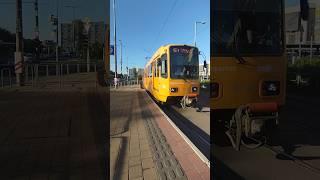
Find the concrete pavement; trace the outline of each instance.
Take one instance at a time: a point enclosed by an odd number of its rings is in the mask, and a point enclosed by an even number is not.
[[[107,119],[107,104],[108,100],[104,89],[97,89],[92,82],[90,86],[86,85],[81,88],[74,86],[60,88],[59,86],[41,87],[34,88],[30,87],[16,88],[0,90],[0,179],[6,180],[17,179],[39,180],[48,179],[52,180],[71,179],[79,180],[106,179],[108,171],[107,146],[107,130],[108,126]],[[89,74],[85,77],[91,77],[96,77]]]
[[[209,179],[210,174],[209,169],[199,158],[191,148],[170,124],[160,112],[160,111],[144,90],[142,90],[137,86],[122,87],[116,90],[111,89],[110,96],[111,107],[110,114],[111,118],[110,131],[111,150],[110,154],[111,160],[110,173],[110,179]]]

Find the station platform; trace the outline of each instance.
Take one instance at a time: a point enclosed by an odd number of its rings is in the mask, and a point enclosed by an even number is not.
[[[0,180],[61,180],[65,179],[84,180],[103,180],[107,179],[107,170],[109,166],[107,152],[108,131],[107,130],[108,125],[107,102],[106,89],[101,87],[96,87],[94,81],[95,77],[94,73],[80,75],[73,77],[64,77],[64,83],[61,87],[60,81],[53,77],[48,80],[43,79],[32,87],[31,82],[26,86],[0,89]],[[73,80],[73,83],[68,82],[65,80]],[[49,83],[46,87],[44,82]],[[89,82],[85,85],[83,81]]]
[[[111,119],[110,128],[110,143],[111,147],[110,156],[111,160],[110,171],[110,179],[143,179],[147,180],[152,179],[190,179],[199,180],[210,179],[210,168],[203,162],[192,148],[170,123],[165,115],[157,106],[147,93],[138,86],[125,86],[117,89],[110,88],[110,115]]]
[[[27,180],[39,180],[48,179],[52,180],[71,179],[79,180],[132,179],[194,179],[198,180],[210,178],[210,169],[198,156],[185,140],[176,130],[146,92],[137,86],[124,86],[117,89],[101,87],[97,84],[95,73],[85,73],[78,75],[69,75],[61,78],[53,77],[40,79],[23,87],[0,88],[0,179]]]

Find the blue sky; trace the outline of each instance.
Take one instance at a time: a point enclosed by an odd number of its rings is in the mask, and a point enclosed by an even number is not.
[[[135,1],[129,0],[116,0],[117,25],[118,65],[118,73],[120,73],[120,51],[119,40],[122,40],[123,48],[122,56],[123,62],[122,69],[124,74],[126,71],[127,61],[129,67],[144,67],[146,61],[146,57],[152,56],[155,51],[162,45],[170,43],[193,44],[194,34],[194,21],[206,21],[206,25],[198,25],[197,44],[200,51],[202,51],[208,63],[210,60],[209,56],[210,52],[210,43],[209,39],[210,31],[210,0],[141,0]],[[111,17],[111,33],[110,31],[111,44],[114,44],[113,35],[113,17],[112,0],[111,1],[110,9]],[[293,6],[298,4],[300,0],[286,0],[286,6]],[[114,69],[114,56],[111,56],[110,66],[113,71]],[[204,57],[200,56],[200,63],[203,63]]]
[[[186,44],[193,44],[194,38],[194,21],[206,21],[205,25],[198,24],[197,45],[199,49],[206,57],[209,61],[210,43],[209,39],[210,31],[210,0],[204,0],[140,0],[136,1],[128,0],[116,0],[117,24],[117,40],[121,39],[123,43],[123,73],[125,73],[125,69],[128,60],[129,67],[144,67],[146,61],[145,56],[151,57],[156,50],[161,46],[169,43]],[[112,3],[111,6],[111,44],[113,44],[113,18]],[[114,57],[111,55],[111,69],[114,70]],[[118,53],[118,73],[120,73],[120,56]],[[200,62],[203,62],[203,58],[200,56]]]
[[[105,21],[107,17],[107,0],[58,0],[59,4],[59,10],[60,20],[63,22],[70,22],[73,18],[73,9],[64,7],[70,5],[77,6],[76,10],[76,18],[82,19],[89,16],[92,21]],[[52,33],[51,34],[53,27],[49,23],[48,19],[51,14],[56,14],[56,5],[57,0],[38,0],[39,4],[39,14],[40,36],[40,40],[49,39],[55,39]],[[0,0],[0,27],[6,28],[12,32],[15,32],[15,0]],[[24,37],[29,38],[34,38],[34,26],[35,22],[34,17],[34,8],[33,4],[27,3],[29,4],[23,3],[23,13]],[[34,0],[21,0],[24,2],[29,2]]]

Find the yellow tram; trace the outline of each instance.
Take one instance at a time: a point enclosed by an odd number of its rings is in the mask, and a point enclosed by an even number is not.
[[[257,1],[253,0],[214,0],[212,5],[214,10],[211,13],[211,91],[211,107],[213,123],[213,128],[217,131],[223,130],[229,138],[234,148],[239,150],[241,144],[250,147],[257,147],[262,144],[261,135],[267,127],[276,127],[274,125],[278,123],[278,116],[279,108],[285,104],[286,74],[286,68],[287,64],[285,54],[284,19],[284,0],[261,0]]]
[[[176,103],[180,103],[182,107],[190,106],[195,103],[198,95],[200,86],[199,79],[199,58],[198,60],[199,53],[197,48],[192,46],[185,45],[169,44],[170,45],[161,46],[152,57],[146,65],[144,71],[144,75],[142,84],[145,89],[158,101],[162,103],[166,103],[171,104]]]

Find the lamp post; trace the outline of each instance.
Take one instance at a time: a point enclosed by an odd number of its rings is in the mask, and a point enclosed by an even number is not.
[[[122,75],[122,42],[123,41],[119,40],[120,44],[120,71]]]
[[[115,67],[115,71],[114,80],[115,88],[117,88],[117,47],[116,43],[117,45],[116,34],[116,15],[115,4],[115,0],[113,0],[113,5],[114,21],[114,51]]]
[[[194,45],[196,48],[196,44],[197,32],[197,24],[204,24],[207,22],[201,21],[196,21],[194,25]]]

